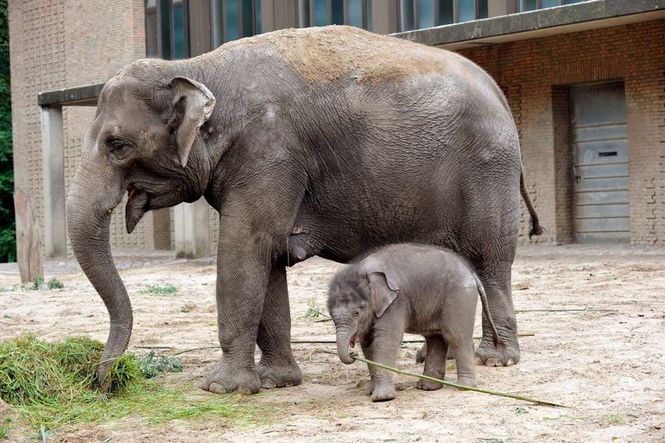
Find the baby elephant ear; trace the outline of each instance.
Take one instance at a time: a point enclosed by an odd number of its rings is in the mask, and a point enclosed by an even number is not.
[[[373,308],[376,314],[377,318],[381,317],[389,306],[393,303],[397,296],[399,291],[399,288],[393,280],[383,272],[371,272],[368,276],[370,287]]]
[[[169,126],[175,133],[179,159],[183,168],[186,166],[191,149],[200,127],[208,120],[212,113],[215,105],[216,99],[206,86],[194,80],[184,77],[176,77],[171,80],[169,86],[174,90],[173,109],[173,115],[169,122]]]

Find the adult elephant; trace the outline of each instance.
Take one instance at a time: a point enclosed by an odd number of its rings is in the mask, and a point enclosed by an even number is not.
[[[132,310],[127,293],[111,258],[109,243],[110,214],[127,192],[126,225],[130,233],[146,211],[194,201],[203,196],[220,214],[217,291],[219,339],[223,352],[222,363],[207,376],[203,388],[216,392],[256,392],[261,388],[300,384],[302,375],[290,349],[290,321],[285,266],[288,262],[287,239],[294,230],[306,234],[314,254],[343,263],[374,246],[406,241],[446,246],[460,252],[474,263],[485,286],[494,320],[505,346],[495,349],[488,325],[476,354],[487,364],[511,364],[520,360],[510,282],[519,224],[521,161],[516,127],[502,93],[492,79],[475,64],[453,53],[348,27],[329,27],[279,31],[233,42],[203,56],[181,61],[142,60],[132,63],[107,82],[102,90],[95,118],[85,140],[87,148],[71,188],[67,206],[68,227],[72,248],[81,266],[107,306],[111,325],[98,374],[105,388],[107,370],[113,359],[126,350],[132,329]],[[262,349],[261,362],[255,366],[255,343]]]

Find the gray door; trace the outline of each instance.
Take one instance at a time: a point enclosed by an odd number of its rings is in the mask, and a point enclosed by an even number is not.
[[[571,93],[573,107],[572,117],[575,188],[575,234],[577,242],[626,242],[630,240],[628,185],[628,159],[627,155],[625,98],[623,83],[573,87]]]

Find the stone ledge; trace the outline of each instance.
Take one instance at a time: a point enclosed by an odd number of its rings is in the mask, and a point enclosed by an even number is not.
[[[653,13],[662,13],[665,18],[665,0],[598,0],[593,1],[525,12],[460,23],[398,33],[390,34],[393,36],[432,46],[446,45],[451,46],[456,43],[468,43],[479,40],[495,38],[512,34],[525,33],[563,27],[571,28],[571,25],[576,25],[634,15],[644,14],[644,21],[655,18]],[[608,26],[615,25],[608,22]]]

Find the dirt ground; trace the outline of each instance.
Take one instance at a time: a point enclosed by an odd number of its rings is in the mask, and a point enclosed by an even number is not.
[[[320,348],[334,349],[334,345],[293,344],[295,355],[305,376],[302,386],[266,391],[245,401],[270,408],[270,418],[259,424],[228,429],[213,422],[174,421],[159,425],[148,425],[135,418],[62,430],[55,437],[65,441],[303,441],[616,441],[665,442],[665,250],[633,247],[533,246],[520,248],[513,272],[514,303],[517,310],[586,308],[611,311],[592,312],[518,312],[519,331],[535,335],[521,338],[522,358],[519,364],[508,368],[477,367],[479,386],[541,398],[571,406],[565,409],[531,405],[520,401],[446,388],[431,393],[415,389],[416,379],[400,376],[395,401],[373,404],[363,392],[368,371],[360,362],[346,367],[335,356],[316,352]],[[214,298],[215,269],[213,260],[184,261],[158,255],[140,258],[117,257],[134,306],[135,324],[130,348],[139,353],[149,346],[170,346],[170,352],[218,344]],[[88,335],[104,342],[109,324],[103,303],[73,262],[48,263],[47,278],[55,276],[65,284],[65,289],[45,291],[11,290],[17,283],[16,268],[6,265],[0,267],[0,339],[5,339],[29,332],[51,341],[74,335]],[[293,340],[334,338],[333,324],[303,317],[311,302],[324,310],[327,282],[340,265],[314,258],[289,270]],[[206,370],[222,357],[219,349],[183,353],[184,373],[163,375],[164,383],[186,382],[196,389]],[[423,369],[413,361],[418,344],[402,348],[399,367],[419,372]],[[180,290],[174,295],[155,296],[141,291],[154,284],[173,284]],[[454,370],[445,377],[454,381]],[[476,330],[480,333],[479,311]]]

